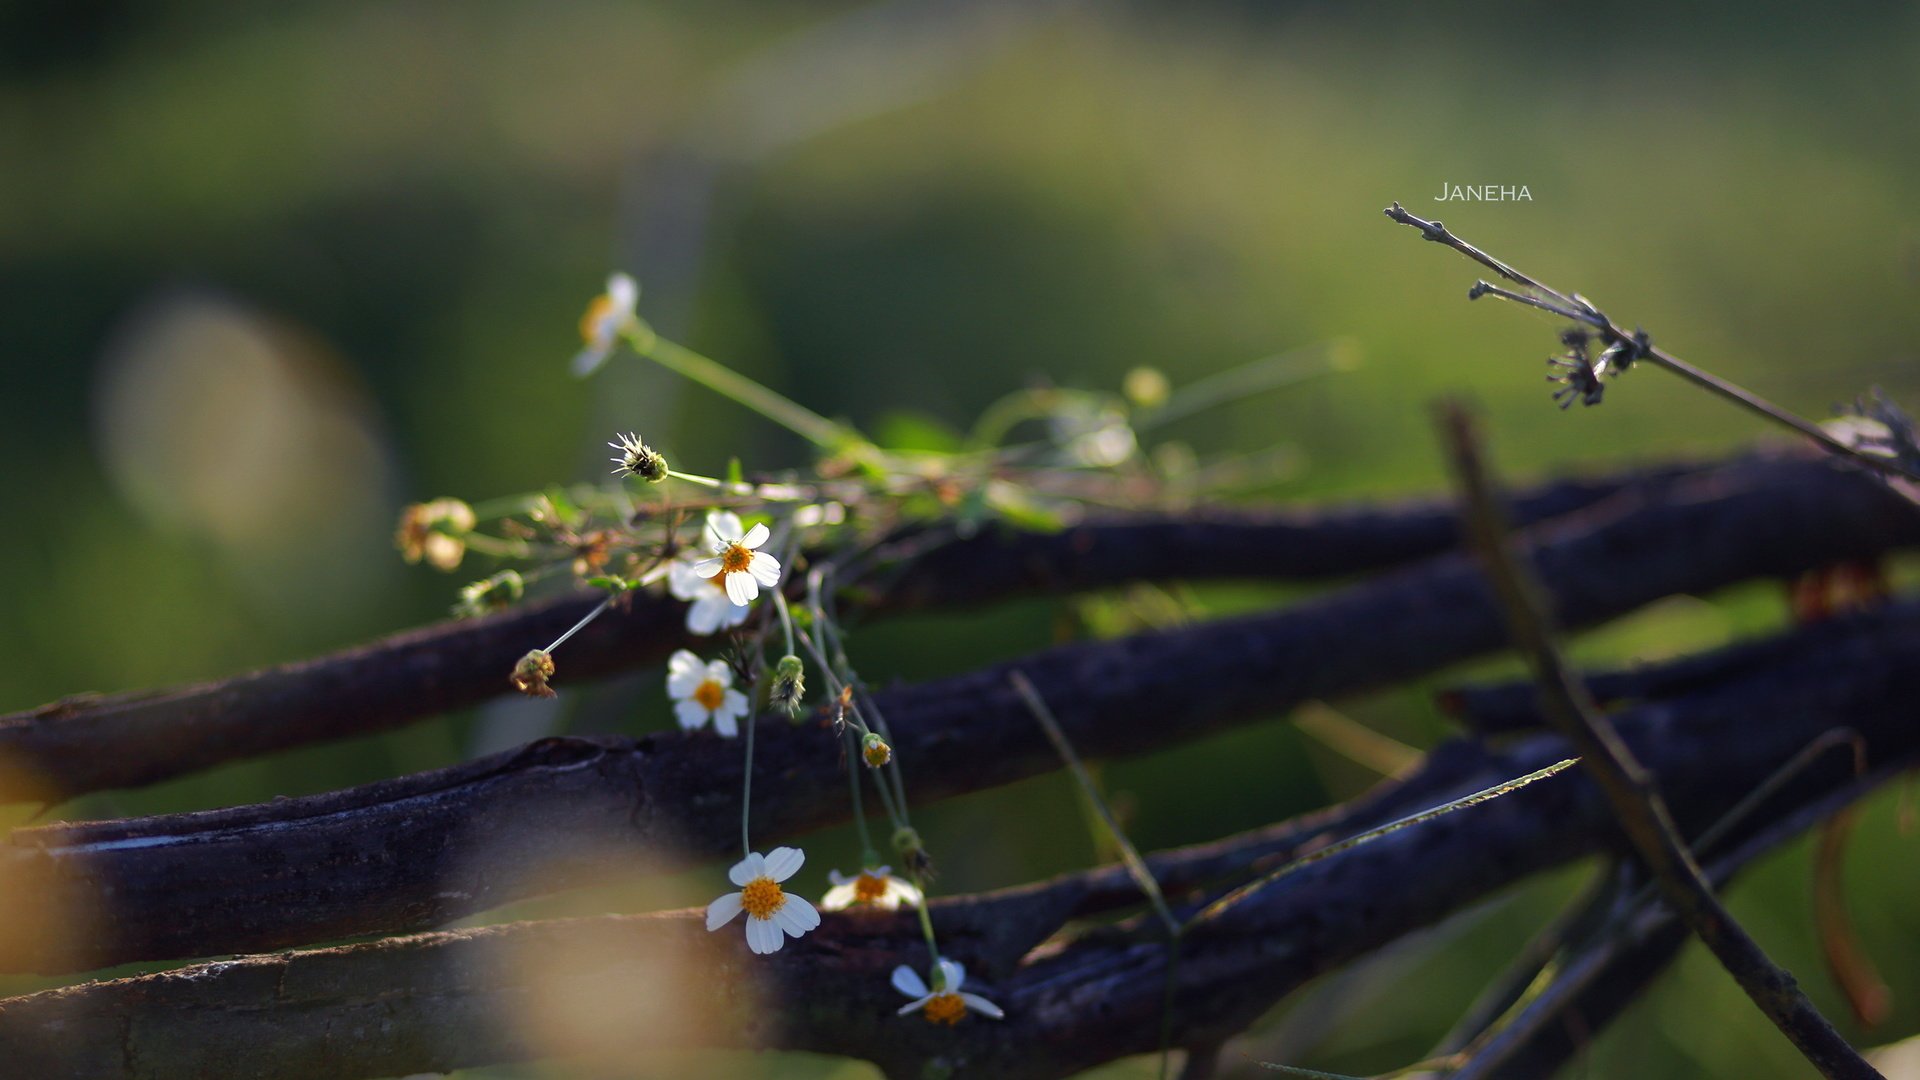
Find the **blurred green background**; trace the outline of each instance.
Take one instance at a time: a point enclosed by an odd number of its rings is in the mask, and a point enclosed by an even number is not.
[[[1479,399],[1511,477],[1735,449],[1761,434],[1755,422],[1653,370],[1630,375],[1594,410],[1551,408],[1540,362],[1555,346],[1551,319],[1463,297],[1477,270],[1379,216],[1395,198],[1564,289],[1578,289],[1686,358],[1812,416],[1874,384],[1920,403],[1920,19],[1909,5],[1714,13],[1587,6],[1327,4],[217,3],[0,3],[0,449],[12,494],[0,544],[0,710],[68,694],[195,680],[303,656],[439,617],[480,563],[450,578],[399,562],[390,535],[401,504],[446,493],[476,500],[603,473],[609,433],[634,428],[693,470],[800,464],[804,448],[725,402],[626,357],[589,384],[565,375],[580,311],[613,267],[634,271],[655,325],[821,411],[881,432],[909,417],[962,427],[993,397],[1037,379],[1106,389],[1143,363],[1181,382],[1306,343],[1346,338],[1362,366],[1225,408],[1168,432],[1204,458],[1287,445],[1299,466],[1260,497],[1299,500],[1418,493],[1442,484],[1426,409],[1444,391]],[[1227,1054],[1360,1073],[1413,1061],[1585,872],[1534,884],[1294,998]],[[134,814],[258,801],[432,767],[553,730],[647,730],[671,724],[654,675],[569,695],[556,713],[513,704],[60,808],[63,817]],[[1144,847],[1199,841],[1352,795],[1376,776],[1279,718],[1104,774]],[[1794,1077],[1805,1067],[1708,961],[1695,952],[1593,1047],[1583,1075]],[[947,890],[1009,885],[1101,858],[1064,778],[1050,776],[927,814]],[[1890,792],[1871,803],[1850,857],[1849,884],[1859,930],[1895,990],[1894,1020],[1858,1040],[1885,1043],[1920,1030],[1920,867]],[[883,681],[960,670],[1053,641],[1065,601],[890,624],[853,642],[864,672]],[[1578,642],[1587,661],[1664,657],[1780,624],[1781,589],[1764,584],[1665,603]],[[1760,866],[1734,892],[1735,909],[1831,1014],[1843,1012],[1812,946],[1804,844]],[[1444,736],[1426,685],[1339,705],[1348,716],[1417,746]],[[706,902],[712,873],[522,905],[520,915]],[[721,1054],[693,1071],[871,1076],[865,1065]],[[1435,204],[1441,184],[1526,184],[1530,202]],[[1294,590],[1208,589],[1197,598],[1215,613],[1284,601]],[[855,856],[839,833],[808,839],[811,875]],[[472,1075],[569,1076],[548,1065]]]

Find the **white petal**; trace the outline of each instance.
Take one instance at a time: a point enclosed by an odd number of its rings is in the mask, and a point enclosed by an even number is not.
[[[697,576],[709,580],[722,571],[725,562],[717,556],[699,561],[693,564],[693,571]]]
[[[785,901],[775,915],[775,920],[788,935],[797,938],[819,926],[821,922],[821,916],[817,909],[808,901],[796,895],[788,894]]]
[[[761,585],[771,588],[777,585],[780,579],[781,565],[775,557],[763,552],[756,552],[748,562],[747,573]]]
[[[688,609],[687,626],[690,633],[701,636],[711,635],[721,627],[724,612],[734,610],[730,604],[716,604],[709,602],[709,596],[702,596],[698,599],[694,599]],[[700,588],[706,588],[703,582]]]
[[[782,846],[768,852],[765,861],[767,875],[777,882],[785,881],[800,869],[804,862],[805,856],[800,848]]]
[[[584,349],[574,356],[570,364],[571,372],[577,377],[585,377],[590,375],[603,365],[611,352],[610,347],[595,345]]]
[[[896,990],[910,997],[922,999],[909,1008],[921,1005],[929,995],[928,989],[916,971],[907,965],[898,965],[892,973],[891,982]]]
[[[858,877],[851,878],[843,874],[835,868],[829,870],[829,879],[831,884],[836,887],[851,885]]]
[[[1004,1019],[1004,1011],[998,1006],[992,1002],[975,994],[969,993],[962,993],[958,996],[971,1010],[995,1019]]]
[[[755,852],[747,855],[729,870],[729,880],[736,885],[744,887],[748,882],[765,875],[765,858],[759,853]]]
[[[622,272],[615,272],[608,278],[606,294],[612,301],[615,309],[624,313],[630,313],[636,305],[639,292],[637,282],[629,275]]]
[[[794,909],[795,921],[803,926],[804,930],[813,930],[821,924],[822,918],[819,912],[811,902],[802,897],[792,894],[787,894],[787,903],[781,910]]]
[[[728,598],[736,605],[744,606],[757,598],[759,589],[753,577],[748,573],[735,572],[727,575],[725,581]]]
[[[764,544],[770,535],[770,531],[764,523],[756,523],[739,540],[740,545],[752,550]]]
[[[706,665],[706,679],[719,683],[723,688],[732,686],[733,672],[730,666],[724,660],[715,660]]]
[[[895,878],[889,878],[885,898],[892,902],[891,907],[904,903],[916,907],[923,901],[921,891],[909,882]]]
[[[844,881],[836,884],[824,894],[818,906],[821,911],[840,911],[851,907],[856,896],[855,885]]]
[[[728,597],[720,593],[713,593],[712,598],[714,610],[723,613],[718,617],[722,627],[737,626],[745,622],[750,613],[750,606],[734,606]]]
[[[707,591],[706,582],[695,573],[691,562],[677,561],[669,565],[668,572],[669,591],[677,600],[692,601],[701,598]]]
[[[750,949],[757,954],[770,954],[779,950],[785,942],[785,935],[777,924],[771,920],[763,920],[749,917],[746,922],[746,935]]]
[[[675,707],[676,722],[685,730],[696,730],[708,722],[710,715],[705,708],[696,701],[686,700],[678,703]]]
[[[722,549],[741,537],[743,527],[738,516],[730,511],[717,511],[709,514],[706,523],[708,534],[717,549]]]
[[[877,876],[890,876],[890,866],[883,864],[868,871]]]
[[[738,737],[738,725],[734,715],[715,712],[712,717],[714,729],[722,737],[731,738]]]
[[[897,1010],[897,1015],[907,1015],[924,1007],[931,999],[933,995],[927,995],[919,998],[902,1007]]]
[[[957,992],[964,982],[965,978],[965,972],[963,966],[956,962],[943,957],[937,962],[945,979],[940,988],[947,992]]]
[[[668,663],[669,676],[668,680],[669,694],[674,697],[687,697],[697,685],[706,665],[697,656],[687,649],[678,649],[670,657]],[[685,686],[684,690],[675,690],[675,686]],[[694,681],[688,682],[689,677]]]
[[[716,711],[716,715],[723,713],[730,717],[741,717],[747,715],[749,708],[749,702],[744,693],[735,689],[729,689],[724,692],[721,708]]]
[[[722,896],[711,903],[707,909],[706,918],[707,930],[712,931],[725,925],[742,913],[742,893],[730,893]]]

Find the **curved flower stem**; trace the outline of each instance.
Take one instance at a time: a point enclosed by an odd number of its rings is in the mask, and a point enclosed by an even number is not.
[[[543,651],[551,653],[586,626],[595,620],[612,604],[614,597],[610,595],[566,631],[557,638]]]
[[[839,452],[854,446],[865,446],[865,440],[845,426],[831,421],[764,386],[691,349],[657,335],[643,322],[637,320],[625,330],[626,340],[636,353],[704,386],[784,427],[829,452]]]

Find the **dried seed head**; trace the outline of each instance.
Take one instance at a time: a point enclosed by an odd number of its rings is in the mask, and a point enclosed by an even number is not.
[[[617,466],[613,473],[637,476],[651,483],[663,482],[668,476],[669,466],[664,456],[645,444],[632,432],[607,445],[621,451],[621,455],[611,459]]]

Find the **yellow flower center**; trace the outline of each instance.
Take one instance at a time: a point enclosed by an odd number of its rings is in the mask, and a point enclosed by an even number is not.
[[[863,872],[854,881],[854,904],[871,904],[880,900],[887,894],[888,882],[886,877],[873,875]]]
[[[723,572],[706,579],[709,583],[724,595],[726,594],[725,573]]]
[[[583,341],[588,344],[595,344],[599,338],[599,325],[612,311],[614,302],[610,296],[602,294],[592,300],[580,322],[580,331]]]
[[[769,877],[760,877],[749,882],[742,888],[742,907],[750,917],[762,920],[770,919],[786,903],[786,898],[779,884]]]
[[[717,711],[724,702],[725,688],[716,680],[710,679],[701,683],[692,694],[692,699],[699,704],[709,712]]]
[[[929,1023],[955,1025],[964,1017],[967,1011],[965,1004],[957,993],[943,992],[934,994],[923,1007],[923,1015]]]
[[[729,544],[721,554],[722,564],[721,575],[746,571],[752,559],[753,551],[736,542]]]

